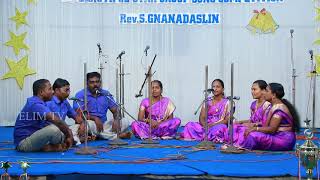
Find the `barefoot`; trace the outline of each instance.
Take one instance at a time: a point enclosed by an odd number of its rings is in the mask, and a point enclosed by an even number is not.
[[[224,145],[221,145],[220,149],[221,147],[221,150],[224,150],[228,148],[228,145],[226,144],[222,144]]]
[[[96,140],[96,136],[92,135],[89,135],[88,137],[88,141],[92,141]]]
[[[98,138],[94,135],[89,135],[87,139],[87,141],[94,141]],[[81,143],[84,143],[85,141],[85,136],[83,136],[79,138]]]
[[[85,141],[85,137],[84,136],[80,136],[82,137],[79,137],[81,143],[83,143]]]
[[[87,138],[91,140],[89,141],[95,141],[97,138],[97,136],[93,135],[92,135]]]

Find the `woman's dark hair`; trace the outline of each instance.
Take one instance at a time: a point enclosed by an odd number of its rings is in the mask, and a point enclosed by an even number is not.
[[[157,83],[159,86],[161,90],[163,90],[163,86],[161,81],[157,80],[154,80],[150,83],[152,84],[153,83]]]
[[[299,131],[300,127],[300,118],[298,112],[297,112],[295,107],[287,100],[283,98],[285,94],[284,89],[282,85],[278,83],[269,83],[269,85],[271,92],[275,94],[277,98],[281,100],[283,104],[285,104],[287,107],[289,111],[292,116],[294,125],[294,129],[297,133]]]
[[[68,81],[64,79],[59,78],[57,79],[56,79],[53,85],[53,90],[58,89],[56,88],[61,88],[65,86],[70,85]]]
[[[40,80],[36,80],[33,84],[33,95],[36,96],[38,95],[40,91],[44,89],[46,87],[46,83],[47,83],[50,81],[46,79],[38,79]]]
[[[224,82],[220,79],[216,79],[212,81],[212,84],[216,81],[220,83],[223,88],[224,88]]]
[[[266,81],[262,80],[257,80],[252,83],[254,84],[258,84],[259,88],[262,90],[266,90],[266,89],[268,85]]]

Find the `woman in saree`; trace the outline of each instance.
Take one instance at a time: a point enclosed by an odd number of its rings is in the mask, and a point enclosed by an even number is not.
[[[296,136],[295,132],[299,131],[300,126],[299,117],[297,112],[294,106],[287,100],[283,98],[285,94],[284,89],[282,85],[278,83],[270,83],[266,90],[265,99],[272,104],[267,110],[266,114],[263,119],[261,128],[259,126],[247,128],[244,134],[244,139],[243,143],[239,144],[242,148],[253,150],[260,150],[283,151],[292,150],[295,144],[296,140]]]
[[[213,94],[213,98],[207,99],[205,103],[207,103],[208,110],[207,114],[208,130],[208,140],[216,142],[223,142],[225,138],[222,129],[226,129],[229,116],[229,106],[228,100],[224,96],[224,85],[223,81],[219,79],[215,79],[212,83],[212,89],[214,90]],[[183,132],[181,134],[181,138],[185,140],[203,140],[205,137],[205,129],[204,127],[206,119],[206,112],[205,105],[203,105],[200,114],[199,118],[199,122],[188,122],[184,128]]]
[[[234,129],[233,138],[234,142],[236,142],[235,146],[241,146],[244,140],[244,134],[247,128],[256,127],[260,126],[261,127],[263,123],[262,121],[264,116],[265,116],[267,110],[270,105],[270,102],[266,101],[264,95],[266,91],[266,89],[268,85],[264,80],[257,80],[255,81],[254,81],[251,88],[251,92],[253,99],[257,99],[256,100],[252,102],[250,107],[251,115],[249,120],[240,121],[238,122],[234,121]],[[226,133],[226,137],[228,137],[228,129],[224,132]],[[225,140],[228,141],[229,139]]]
[[[270,102],[266,101],[264,96],[268,85],[264,80],[258,80],[254,81],[251,88],[251,92],[253,99],[255,99],[251,104],[250,109],[251,115],[249,119],[250,120],[241,121],[237,123],[240,124],[247,126],[261,126],[262,124],[262,120],[267,108],[270,106]]]
[[[134,121],[131,126],[133,134],[138,138],[145,139],[149,138],[149,133],[150,123],[152,128],[151,135],[152,139],[170,139],[174,138],[179,127],[181,122],[180,118],[174,118],[173,112],[175,111],[175,106],[171,100],[167,97],[162,97],[163,87],[161,81],[157,80],[151,81],[152,93],[151,99],[147,98],[143,99],[140,106],[138,117],[138,121]],[[150,115],[151,119],[148,119]],[[151,101],[151,106],[149,105]]]

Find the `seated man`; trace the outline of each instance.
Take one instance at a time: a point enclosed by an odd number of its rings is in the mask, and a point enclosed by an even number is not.
[[[75,120],[75,124],[82,124],[80,127],[78,126],[73,125],[69,127],[72,131],[73,133],[73,137],[77,144],[80,144],[80,138],[83,142],[84,134],[84,123],[82,123],[82,119],[81,116],[77,116],[77,114],[73,108],[71,106],[67,100],[69,96],[70,92],[70,85],[68,81],[63,79],[57,78],[59,79],[56,79],[53,85],[54,94],[51,100],[46,102],[47,105],[51,112],[54,112],[61,120],[65,121],[66,117],[67,116]]]
[[[92,72],[87,74],[87,98],[88,102],[87,103],[88,119],[89,133],[103,139],[113,140],[117,137],[116,130],[120,126],[115,119],[117,119],[118,113],[118,108],[112,96],[109,96],[110,92],[101,88],[101,75],[97,72]],[[129,120],[122,119],[121,124],[121,131],[120,138],[130,138],[132,133],[128,132],[124,133],[128,128],[129,124]],[[73,103],[73,108],[79,112],[85,110],[83,101],[78,101]],[[79,100],[84,100],[84,88],[76,94],[76,98],[81,99]],[[107,111],[110,110],[113,114],[114,121],[107,121]]]
[[[28,152],[35,151],[61,151],[67,149],[71,147],[73,143],[73,138],[71,130],[68,127],[59,117],[49,110],[45,102],[51,99],[53,94],[52,88],[50,82],[45,79],[41,79],[33,82],[33,96],[27,99],[27,101],[25,105],[17,117],[14,129],[14,143],[18,151]]]

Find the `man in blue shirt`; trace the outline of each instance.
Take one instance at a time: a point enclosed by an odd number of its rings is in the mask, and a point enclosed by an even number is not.
[[[87,99],[88,103],[87,104],[88,118],[89,132],[91,131],[92,135],[105,139],[115,139],[117,135],[116,132],[117,129],[120,125],[115,120],[109,121],[107,119],[107,111],[110,110],[113,115],[114,120],[117,118],[118,108],[113,98],[107,90],[101,89],[101,75],[97,72],[92,72],[87,74]],[[121,122],[121,130],[122,132],[119,137],[128,138],[132,135],[129,131],[125,133],[129,125],[129,121],[123,119]],[[78,109],[80,104],[80,108],[83,112],[84,108],[84,101],[79,101],[78,103],[74,102],[73,107],[74,109]],[[76,98],[81,99],[79,100],[84,100],[84,88],[76,94]]]
[[[49,109],[57,115],[61,120],[65,121],[66,117],[67,116],[75,120],[75,124],[82,124],[80,127],[76,125],[69,126],[69,127],[72,131],[74,140],[79,144],[80,144],[80,138],[84,138],[84,123],[83,125],[81,116],[77,116],[77,114],[73,108],[71,106],[67,100],[70,94],[70,85],[68,81],[64,79],[59,78],[57,79],[56,79],[53,85],[53,88],[54,94],[51,100],[46,102],[47,105]]]
[[[65,123],[46,106],[45,101],[51,100],[53,93],[52,88],[50,82],[45,79],[39,79],[33,83],[33,96],[27,99],[27,102],[17,117],[14,129],[14,143],[18,151],[30,152],[33,151],[61,151],[69,148],[72,146],[73,142],[72,132]]]

